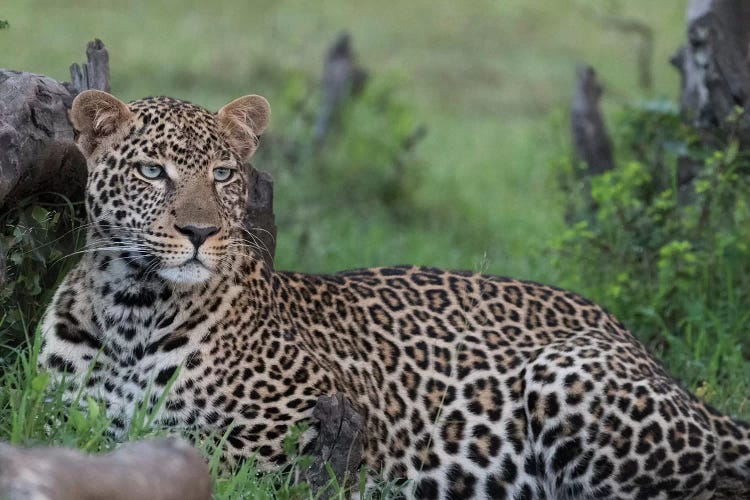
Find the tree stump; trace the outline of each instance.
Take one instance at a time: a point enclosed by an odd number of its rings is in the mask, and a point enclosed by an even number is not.
[[[314,144],[319,145],[324,142],[336,113],[345,99],[351,95],[356,94],[364,87],[367,77],[367,72],[356,63],[350,35],[342,32],[332,44],[328,50],[325,58],[321,83],[321,103],[318,110],[313,131]]]
[[[318,400],[312,414],[320,423],[319,433],[314,442],[311,455],[315,458],[313,464],[301,473],[301,479],[309,483],[317,498],[328,498],[334,494],[328,487],[332,480],[329,467],[340,487],[349,489],[354,485],[358,477],[357,473],[362,462],[364,419],[341,392],[333,396],[321,396]]]
[[[103,42],[99,39],[95,39],[94,41],[87,44],[87,62],[79,66],[76,62],[70,66],[71,82],[65,84],[74,95],[88,89],[95,89],[110,92],[110,82],[109,59],[108,53]]]
[[[577,70],[577,83],[571,107],[571,128],[575,158],[578,163],[586,164],[585,174],[590,175],[597,175],[614,168],[614,164],[612,143],[603,118],[599,105],[603,89],[597,78],[596,71],[589,65],[578,65]]]
[[[750,41],[750,3],[743,0],[690,0],[687,11],[687,44],[679,49],[671,59],[672,64],[677,67],[681,74],[680,108],[683,114],[699,128],[710,132],[719,129],[727,130],[731,128],[738,135],[744,146],[750,145],[750,115],[747,110],[750,103],[750,64],[748,60],[748,45]],[[739,124],[727,124],[726,119],[733,114],[737,106],[745,109],[738,118]]]
[[[274,269],[274,263],[277,231],[275,223],[275,217],[273,209],[273,179],[268,172],[258,170],[248,163],[246,167],[248,174],[248,205],[245,212],[244,223],[247,230],[250,234],[245,237],[249,243],[259,247],[258,253],[266,262],[270,269]]]

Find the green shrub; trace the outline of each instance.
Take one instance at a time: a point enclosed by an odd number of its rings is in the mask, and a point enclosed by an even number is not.
[[[277,267],[322,272],[362,266],[368,263],[368,257],[363,255],[363,248],[376,249],[406,234],[413,235],[417,226],[434,217],[434,211],[417,200],[416,194],[423,170],[420,160],[419,143],[426,131],[417,120],[415,109],[398,91],[399,80],[391,77],[371,77],[359,92],[346,100],[333,118],[324,141],[318,143],[313,135],[318,109],[318,82],[299,75],[288,75],[279,93],[274,99],[274,124],[279,125],[264,138],[263,144],[253,162],[258,168],[271,171],[274,178],[276,223],[278,227]]]
[[[4,348],[16,346],[33,332],[58,284],[77,260],[77,252],[83,246],[84,234],[80,227],[84,219],[82,204],[73,204],[65,200],[60,204],[50,203],[39,204],[32,199],[21,202],[16,207],[0,217],[0,250],[5,257],[7,269],[7,281],[0,291],[0,352],[4,352]]]
[[[318,83],[306,79],[300,75],[288,75],[286,84],[275,101],[275,123],[282,124],[264,144],[254,162],[262,168],[271,170],[281,182],[288,182],[290,188],[279,194],[305,204],[312,202],[339,210],[342,205],[353,208],[376,204],[389,206],[395,211],[411,204],[411,195],[419,177],[418,161],[414,149],[425,133],[417,121],[414,109],[399,97],[396,80],[387,78],[371,78],[364,87],[341,104],[331,120],[327,134],[322,142],[318,142],[313,134],[319,106]]]
[[[619,116],[614,131],[618,159],[616,169],[587,179],[582,167],[563,162],[562,185],[570,200],[568,210],[569,228],[555,241],[555,264],[564,277],[565,284],[593,298],[610,308],[627,326],[663,358],[680,378],[722,404],[736,407],[746,404],[750,378],[750,337],[745,333],[750,310],[750,155],[740,149],[734,135],[712,137],[710,142],[682,122],[675,107],[662,102],[627,109]]]

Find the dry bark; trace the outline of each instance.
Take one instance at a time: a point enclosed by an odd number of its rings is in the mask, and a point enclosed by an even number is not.
[[[750,483],[730,476],[720,474],[717,481],[717,488],[712,500],[746,500],[750,499]]]
[[[277,234],[273,206],[273,179],[269,173],[255,169],[252,165],[247,164],[248,178],[248,205],[245,212],[244,224],[249,234],[245,239],[257,249],[259,255],[263,257],[270,269],[273,269]]]
[[[74,63],[70,66],[71,82],[65,84],[70,90],[73,95],[89,89],[95,89],[109,92],[111,88],[110,83],[109,60],[108,53],[103,43],[100,39],[95,39],[94,41],[87,44],[87,62],[80,65]]]
[[[55,192],[75,201],[82,199],[86,178],[86,163],[74,143],[74,132],[67,115],[75,95],[86,89],[110,90],[108,54],[101,40],[97,39],[87,44],[87,61],[82,68],[76,63],[70,67],[72,83],[61,83],[45,76],[31,73],[0,69],[0,207],[5,207],[25,197],[45,192]]]
[[[313,133],[313,137],[316,144],[322,144],[327,136],[333,120],[341,104],[347,97],[360,91],[364,85],[368,75],[365,70],[357,65],[352,47],[350,34],[342,33],[333,43],[328,50],[324,63],[321,85],[321,103],[317,114]]]
[[[612,144],[599,105],[599,101],[603,90],[592,67],[580,65],[577,69],[577,83],[571,107],[571,127],[575,157],[578,162],[586,165],[586,174],[591,175],[599,174],[614,168],[614,164]]]
[[[673,57],[672,62],[681,72],[681,87],[680,104],[683,114],[698,127],[711,133],[716,130],[736,126],[725,122],[738,106],[745,109],[740,115],[737,132],[744,145],[750,145],[750,116],[747,110],[750,98],[750,65],[748,61],[748,44],[750,40],[750,3],[743,0],[690,0],[687,11],[687,44],[679,49]]]
[[[73,142],[73,130],[66,115],[73,97],[65,86],[50,78],[41,75],[0,69],[0,207],[6,207],[25,197],[42,192],[53,191],[74,200],[82,199],[86,176],[86,165],[84,159]]]
[[[178,439],[147,441],[128,444],[106,455],[88,455],[66,448],[43,448],[21,449],[0,443],[0,497],[10,500],[25,500],[36,498],[51,500],[138,500],[148,498],[154,500],[209,500],[211,496],[211,484],[206,461],[189,445]]]
[[[312,414],[320,423],[319,433],[313,445],[312,455],[314,459],[313,464],[301,473],[301,479],[309,483],[317,498],[327,498],[335,495],[335,491],[330,487],[332,479],[329,467],[340,487],[349,488],[356,484],[357,474],[363,458],[363,438],[364,420],[342,393],[338,393],[332,397],[324,396],[319,397]]]

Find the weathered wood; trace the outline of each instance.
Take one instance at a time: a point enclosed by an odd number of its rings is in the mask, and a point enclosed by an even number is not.
[[[74,133],[68,117],[68,112],[73,99],[81,91],[91,89],[110,91],[109,61],[108,53],[101,40],[97,39],[87,44],[87,62],[80,66],[74,63],[70,68],[72,82],[60,83],[48,77],[31,73],[0,69],[0,207],[5,207],[24,197],[46,191],[53,191],[74,200],[82,199],[86,178],[85,160],[73,143]]]
[[[746,500],[750,499],[750,482],[745,481],[725,475],[720,474],[717,480],[717,488],[712,500]]]
[[[128,444],[106,455],[87,455],[67,448],[42,448],[22,449],[0,443],[0,497],[10,500],[26,500],[34,498],[43,498],[49,500],[137,500],[146,498],[156,500],[209,500],[211,496],[211,484],[207,465],[204,459],[186,442],[176,439],[147,441]]]
[[[590,66],[580,65],[577,69],[577,83],[571,107],[571,128],[576,162],[585,164],[587,175],[596,175],[614,168],[614,163],[612,143],[599,106],[599,102],[603,89],[597,78],[595,70]]]
[[[109,92],[111,88],[110,83],[109,58],[108,53],[103,43],[100,39],[96,39],[87,44],[87,62],[81,65],[74,63],[70,66],[71,82],[66,84],[74,95],[83,91],[93,89]]]
[[[351,38],[348,33],[343,33],[336,39],[328,50],[324,63],[321,85],[321,100],[314,126],[313,137],[315,144],[319,145],[323,143],[329,131],[332,121],[342,102],[349,96],[358,92],[364,85],[367,78],[367,72],[357,65],[352,47]]]
[[[71,199],[81,199],[86,177],[85,161],[73,142],[73,130],[67,117],[67,110],[72,98],[66,87],[52,79],[41,75],[0,69],[0,207],[9,205],[29,195],[52,190]]]
[[[744,145],[750,144],[750,115],[747,110],[750,100],[750,65],[748,61],[748,44],[750,40],[750,2],[743,0],[690,0],[687,11],[687,44],[678,50],[670,62],[681,72],[681,85],[680,104],[683,114],[699,128],[710,131],[730,127],[738,134]],[[736,106],[744,108],[737,124],[726,124],[726,118],[732,114]]]
[[[248,205],[245,212],[244,224],[248,233],[245,238],[249,243],[255,247],[259,255],[263,257],[270,269],[274,269],[274,262],[277,231],[273,206],[273,180],[270,174],[256,169],[249,164],[245,166],[248,170]]]
[[[350,489],[357,481],[359,468],[363,458],[363,438],[364,420],[342,393],[338,393],[332,397],[324,396],[319,397],[312,414],[320,423],[319,433],[314,443],[312,453],[314,460],[313,464],[301,473],[301,479],[309,483],[313,492],[319,495],[315,498],[330,498],[335,492],[327,487],[332,479],[328,469],[329,466],[339,486]]]

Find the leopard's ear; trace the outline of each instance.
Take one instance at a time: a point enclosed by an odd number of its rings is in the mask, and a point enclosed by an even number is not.
[[[225,138],[233,152],[243,161],[251,156],[257,148],[259,143],[259,137],[267,127],[270,116],[270,107],[266,99],[257,95],[248,95],[234,100],[223,107],[218,112],[218,121]]]
[[[77,142],[79,148],[86,157],[92,154],[101,141],[115,133],[125,123],[131,118],[132,114],[125,103],[108,93],[97,90],[87,90],[77,95],[72,104],[69,116],[72,124],[78,133]]]

